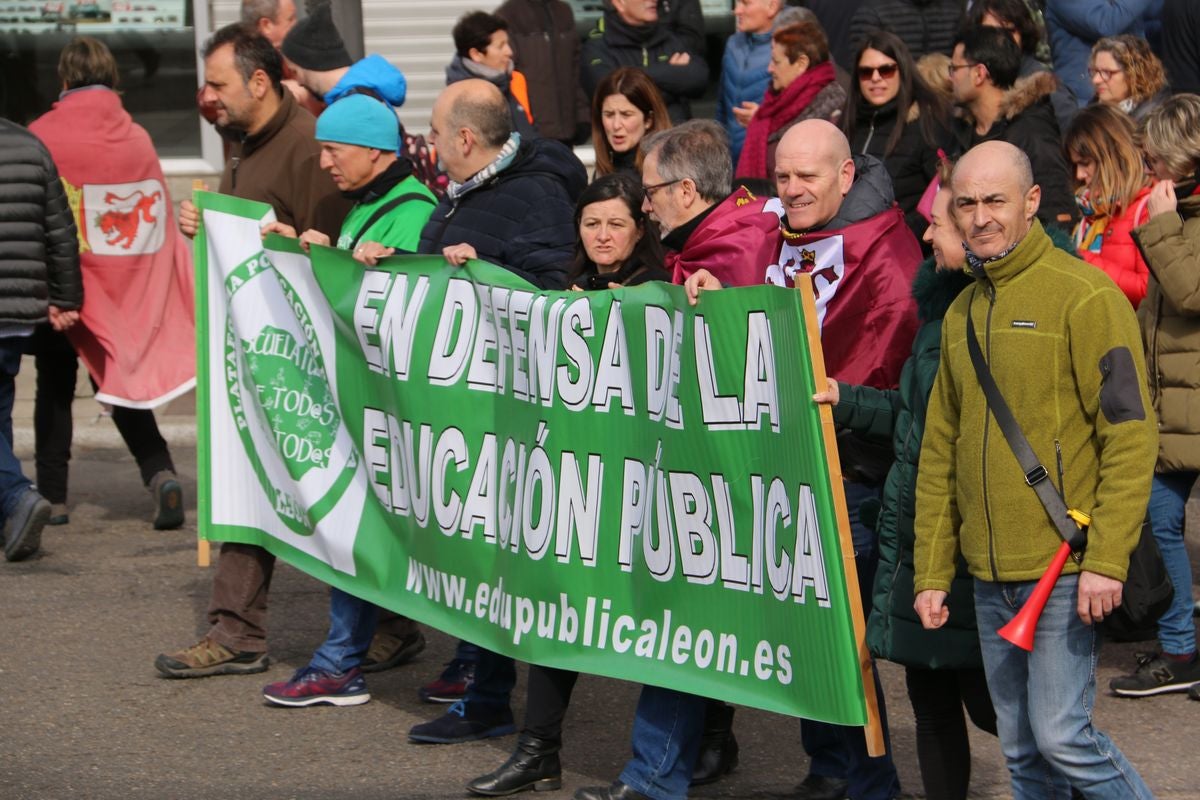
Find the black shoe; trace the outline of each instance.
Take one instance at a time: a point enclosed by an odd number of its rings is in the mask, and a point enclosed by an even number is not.
[[[148,487],[155,501],[156,515],[153,524],[154,530],[169,530],[181,528],[185,521],[185,514],[183,504],[183,491],[174,472],[167,470],[162,470],[153,476]]]
[[[793,800],[844,800],[847,795],[848,784],[846,780],[810,773],[799,785]]]
[[[556,740],[544,739],[523,733],[519,738],[516,749],[506,762],[494,771],[469,782],[466,788],[472,793],[485,796],[504,796],[531,789],[535,791],[557,790],[561,788],[561,765],[559,756],[560,742]]]
[[[458,743],[500,736],[516,732],[510,707],[498,707],[459,701],[450,706],[445,714],[433,721],[414,726],[408,734],[410,740],[423,743],[448,744]]]
[[[1161,654],[1139,653],[1137,657],[1138,665],[1134,673],[1110,680],[1110,689],[1116,695],[1130,697],[1141,697],[1170,692],[1184,692],[1194,685],[1200,683],[1200,659],[1193,658],[1190,662],[1182,662],[1164,658]]]
[[[737,741],[732,731],[732,722],[735,708],[726,704],[713,702],[708,705],[699,753],[690,783],[693,786],[706,785],[717,781],[737,767],[739,750]]]
[[[647,796],[633,789],[620,781],[616,781],[610,787],[585,787],[575,791],[574,800],[651,800]]]
[[[50,517],[51,505],[33,487],[27,487],[15,503],[13,509],[4,524],[4,556],[9,561],[20,561],[36,553],[40,547],[41,532]]]

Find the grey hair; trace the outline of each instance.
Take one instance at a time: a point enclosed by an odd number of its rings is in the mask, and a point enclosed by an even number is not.
[[[708,202],[718,202],[730,193],[733,169],[727,136],[723,128],[713,120],[692,119],[675,127],[646,136],[641,145],[643,158],[657,152],[657,170],[664,181],[694,180],[699,195]]]
[[[784,27],[801,23],[815,23],[819,25],[820,22],[815,13],[809,8],[800,6],[787,6],[780,11],[773,22],[771,32],[778,30]]]
[[[275,21],[280,9],[280,0],[242,0],[240,21],[245,26],[256,27],[260,18],[264,18]]]
[[[512,116],[508,105],[499,91],[496,90],[486,96],[480,97],[465,93],[456,98],[447,111],[447,125],[452,132],[467,127],[477,136],[481,144],[490,149],[502,147],[512,134]]]

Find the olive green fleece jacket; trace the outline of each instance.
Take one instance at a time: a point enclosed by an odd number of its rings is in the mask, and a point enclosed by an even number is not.
[[[1062,541],[989,411],[966,345],[966,318],[970,314],[989,367],[1015,418],[1069,506],[1091,514],[1092,522],[1082,566],[1068,560],[1066,572],[1085,570],[1123,581],[1146,509],[1157,450],[1156,424],[1149,404],[1138,324],[1128,300],[1102,271],[1054,247],[1038,222],[1009,255],[985,265],[986,274],[954,301],[943,322],[941,360],[929,404],[918,472],[914,590],[949,590],[960,550],[973,576],[988,581],[1026,581],[1039,579]],[[1061,449],[1064,479],[1058,480],[1056,449]]]

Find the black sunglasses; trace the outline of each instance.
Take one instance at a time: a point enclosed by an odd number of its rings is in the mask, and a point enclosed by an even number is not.
[[[857,73],[860,80],[870,80],[876,72],[881,78],[887,80],[895,76],[899,70],[897,62],[878,66],[862,66],[857,68]]]

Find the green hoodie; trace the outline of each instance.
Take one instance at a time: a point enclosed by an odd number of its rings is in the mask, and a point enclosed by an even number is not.
[[[969,312],[990,368],[1016,419],[1069,507],[1091,514],[1092,522],[1082,567],[1069,560],[1066,572],[1085,570],[1123,581],[1145,512],[1157,449],[1156,423],[1150,409],[1138,324],[1126,298],[1103,272],[1055,248],[1038,222],[1011,253],[985,266],[986,274],[955,300],[944,319],[940,365],[929,404],[918,473],[914,591],[949,589],[959,551],[975,577],[989,581],[1030,581],[1041,577],[1061,540],[988,409],[966,347],[966,319]],[[1064,476],[1059,480],[1056,452],[1060,447]]]
[[[437,201],[431,191],[414,176],[408,175],[394,185],[382,195],[370,195],[356,204],[344,220],[336,246],[340,249],[351,249],[359,243],[372,241],[410,253],[416,252],[422,229],[430,217]],[[380,208],[407,195],[415,195],[393,207],[367,228],[363,229]]]

